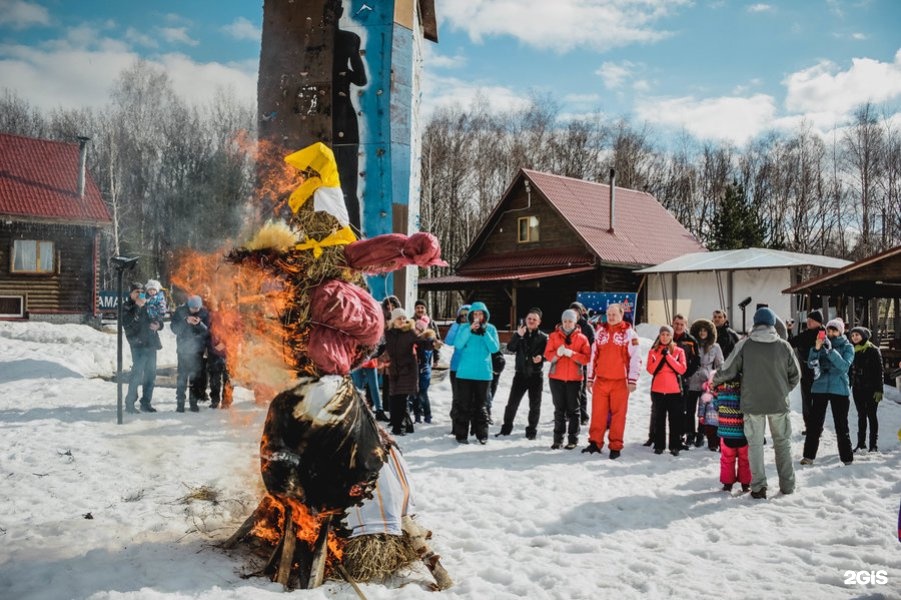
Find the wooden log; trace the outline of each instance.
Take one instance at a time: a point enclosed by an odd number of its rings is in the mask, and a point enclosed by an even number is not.
[[[232,549],[250,533],[258,519],[261,513],[265,510],[264,505],[265,501],[261,501],[253,512],[244,522],[235,533],[221,544],[221,547],[228,549]]]
[[[345,580],[349,583],[356,593],[361,600],[367,600],[365,595],[362,590],[354,579],[350,575],[344,566],[340,563],[336,564],[336,568]]]
[[[287,589],[290,579],[297,539],[296,534],[296,526],[291,516],[291,506],[286,504],[284,508],[285,512],[285,524],[281,540],[281,554],[279,558],[279,565],[276,574],[275,581],[282,584]]]
[[[435,579],[438,590],[448,589],[453,586],[453,582],[448,573],[440,563],[440,556],[434,553],[428,545],[426,541],[431,533],[420,526],[409,516],[404,516],[402,520],[402,529],[410,538],[412,547],[429,570]]]
[[[325,578],[325,569],[328,552],[328,534],[331,527],[331,516],[324,518],[317,539],[313,547],[313,557],[312,561],[309,581],[306,589],[313,589],[322,585]]]

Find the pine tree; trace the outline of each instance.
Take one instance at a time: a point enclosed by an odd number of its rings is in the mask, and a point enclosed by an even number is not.
[[[764,229],[762,220],[749,201],[742,186],[734,180],[731,185],[726,186],[725,195],[713,217],[711,227],[711,237],[708,243],[709,250],[718,250],[739,249],[753,247],[762,247],[764,243]]]

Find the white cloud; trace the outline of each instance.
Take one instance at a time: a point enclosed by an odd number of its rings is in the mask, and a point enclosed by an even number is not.
[[[774,10],[774,7],[768,4],[762,3],[756,3],[747,7],[747,12],[754,13],[770,12]]]
[[[691,5],[691,0],[558,0],[551,2],[544,0],[443,0],[441,11],[444,19],[453,28],[465,31],[476,42],[487,36],[500,35],[512,36],[524,44],[538,48],[566,52],[579,46],[602,51],[638,43],[653,43],[669,37],[672,33],[655,27],[658,22],[673,14],[681,7]]]
[[[621,87],[627,79],[631,77],[635,67],[633,63],[626,61],[620,63],[608,62],[603,63],[599,69],[595,73],[602,78],[604,85],[607,89],[616,89]]]
[[[690,97],[655,99],[639,101],[636,110],[637,116],[642,120],[669,128],[682,129],[701,139],[715,139],[731,141],[740,144],[745,142],[771,126],[776,110],[773,97],[762,94],[757,94],[749,98],[737,97],[724,97],[701,99]]]
[[[23,29],[35,26],[45,26],[50,24],[50,19],[49,12],[43,6],[22,0],[0,0],[0,25],[7,26],[17,29]]]
[[[167,42],[185,44],[191,46],[197,46],[199,42],[190,37],[186,27],[163,27],[159,29],[160,34]]]
[[[853,110],[857,106],[866,102],[878,103],[901,100],[901,50],[899,50],[891,63],[865,58],[852,59],[851,66],[843,71],[831,61],[823,61],[812,67],[791,74],[782,81],[788,90],[785,105],[789,111],[801,113],[814,113],[827,117],[834,122]]]
[[[231,23],[221,28],[227,34],[236,39],[240,40],[261,41],[261,28],[243,17],[239,17]]]
[[[69,38],[55,40],[38,46],[12,45],[0,45],[0,87],[9,89],[39,109],[99,107],[108,103],[111,88],[121,72],[132,65],[140,57],[128,44],[120,40],[99,36],[97,30],[91,36],[89,27],[69,32]],[[214,98],[219,88],[229,88],[242,101],[255,102],[257,63],[256,59],[234,64],[212,63],[198,63],[180,54],[166,54],[147,61],[167,71],[176,91],[182,99],[192,103],[204,103]]]
[[[150,48],[158,48],[158,41],[152,36],[146,34],[134,28],[128,27],[124,35],[125,39],[131,43]]]
[[[858,41],[863,41],[868,39],[868,36],[865,34],[860,32],[856,32],[851,34],[851,39]]]
[[[530,100],[526,94],[510,88],[451,77],[436,76],[427,69],[423,71],[422,90],[423,97],[421,107],[423,119],[428,119],[438,108],[459,106],[464,109],[470,109],[476,101],[487,103],[488,110],[492,112],[501,112],[520,109],[528,106]]]
[[[453,69],[460,68],[466,65],[468,59],[459,49],[456,54],[452,56],[440,53],[436,44],[425,44],[423,47],[423,61],[427,68],[434,68]]]

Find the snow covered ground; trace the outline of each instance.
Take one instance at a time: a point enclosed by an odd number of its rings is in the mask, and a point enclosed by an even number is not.
[[[858,456],[851,467],[840,464],[829,418],[816,466],[797,469],[797,493],[762,501],[718,491],[718,455],[701,447],[674,457],[644,448],[649,409],[649,377],[645,373],[631,401],[623,456],[616,461],[566,450],[550,451],[552,406],[546,388],[538,441],[524,439],[526,406],[521,406],[514,435],[460,448],[448,434],[449,384],[445,379],[432,387],[434,422],[399,440],[414,475],[420,522],[434,531],[433,545],[456,584],[440,597],[493,599],[714,598],[901,598],[901,547],[895,534],[901,490],[898,431],[901,424],[901,395],[889,386],[880,408],[880,453]],[[280,586],[260,578],[242,579],[246,560],[214,546],[236,529],[262,496],[257,447],[266,408],[254,405],[250,392],[238,389],[233,409],[176,414],[173,388],[157,388],[157,414],[127,415],[124,425],[116,425],[116,385],[101,378],[116,371],[116,336],[79,326],[0,322],[0,599],[254,599],[286,597]],[[424,568],[384,585],[363,585],[364,594],[371,599],[436,597],[423,586],[430,579]],[[291,598],[356,598],[347,583],[331,582],[317,590],[292,592]],[[492,412],[499,422],[509,392],[513,361],[509,359]],[[174,340],[167,328],[159,364],[174,364]],[[857,572],[885,571],[886,583],[863,585]],[[801,458],[800,413],[793,418],[795,459]],[[772,489],[776,485],[772,446],[765,451]],[[856,415],[852,406],[852,438],[856,433]],[[797,389],[791,401],[797,411],[800,402]]]

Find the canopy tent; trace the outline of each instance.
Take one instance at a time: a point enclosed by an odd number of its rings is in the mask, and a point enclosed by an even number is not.
[[[778,314],[788,317],[799,309],[795,298],[784,295],[782,290],[800,279],[803,272],[813,270],[834,270],[848,265],[849,261],[822,256],[758,248],[694,253],[684,255],[657,265],[635,271],[647,277],[647,305],[648,322],[658,324],[671,322],[673,315],[680,313],[690,320],[710,317],[713,311],[722,308],[726,311],[736,329],[745,330],[747,325],[736,316],[744,309],[753,313],[758,304],[766,304]]]

